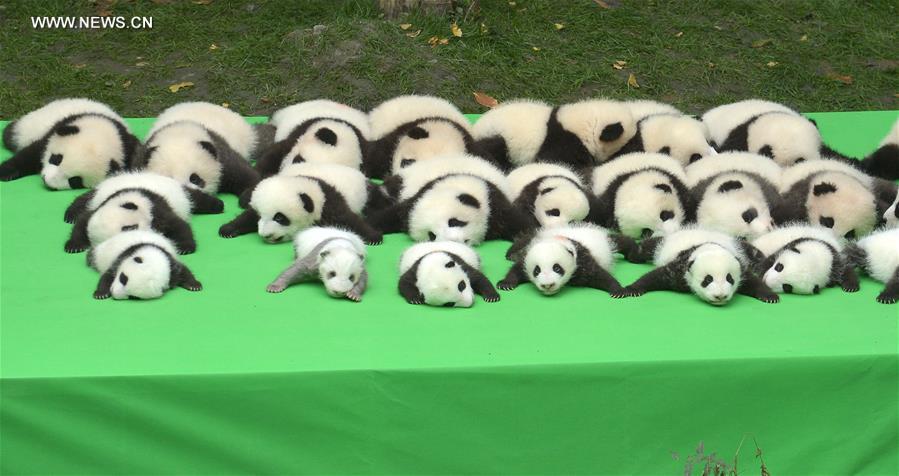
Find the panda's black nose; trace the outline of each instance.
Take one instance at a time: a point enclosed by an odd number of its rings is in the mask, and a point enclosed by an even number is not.
[[[76,189],[84,188],[83,178],[79,177],[75,176],[77,177],[72,177],[68,179],[68,183],[71,189]]]
[[[122,273],[120,273],[119,277],[119,281],[123,286],[126,285],[127,285],[128,280],[129,280],[126,274]]]

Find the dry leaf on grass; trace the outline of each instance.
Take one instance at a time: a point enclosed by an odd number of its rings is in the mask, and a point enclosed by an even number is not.
[[[715,63],[711,62],[710,63],[709,61],[708,66],[710,69],[714,69],[717,65]]]
[[[134,65],[137,67],[144,67],[149,65],[149,62],[143,61],[141,61],[137,63]]]
[[[441,45],[447,45],[449,42],[449,38],[441,38],[438,43]]]
[[[561,30],[565,28],[565,25],[562,23],[554,23],[554,26],[556,30]]]
[[[481,105],[490,108],[492,108],[498,105],[498,101],[494,98],[482,92],[474,92],[473,94],[476,102]]]
[[[451,26],[451,31],[453,36],[458,37],[462,37],[463,35],[461,28],[455,23],[454,22]]]
[[[754,41],[751,45],[752,48],[760,48],[765,46],[773,41],[772,39],[768,38],[769,39],[765,39]]]
[[[802,35],[799,40],[801,42],[806,42],[808,39],[808,35]]]
[[[192,3],[198,5],[208,5],[212,3],[214,1],[212,0],[193,0]]]
[[[86,67],[86,64],[84,63],[77,63],[79,64],[74,64],[73,63],[72,68],[77,69],[82,69]]]
[[[214,43],[209,46],[209,50],[216,50],[220,48]]]
[[[406,36],[412,38],[414,38],[420,35],[422,31],[420,28],[418,31],[406,33]]]
[[[630,73],[628,78],[627,83],[628,86],[636,89],[640,87],[634,74]]]
[[[617,60],[612,65],[613,68],[617,70],[622,70],[627,65],[627,61]]]
[[[433,36],[428,39],[428,44],[432,46],[430,47],[436,47],[437,45],[440,40],[440,38],[436,36]]]
[[[490,31],[485,23],[481,23],[480,26],[480,30],[481,34],[486,34]]]
[[[508,5],[513,7],[516,6],[516,2],[514,1],[510,1],[509,0]]]
[[[769,68],[771,68],[775,67],[780,64],[779,63],[774,61],[771,61],[766,64]]]
[[[403,23],[405,24],[400,24],[399,27],[403,30],[407,30],[413,26],[411,23]]]
[[[267,97],[261,97],[260,100],[261,102],[266,104],[271,103],[271,99]]]
[[[895,93],[894,96],[894,97],[899,98],[899,93]]]
[[[224,103],[221,103],[221,106],[226,108],[230,108],[230,103],[226,102],[222,102]]]
[[[854,78],[850,75],[842,75],[838,73],[834,72],[830,72],[825,76],[829,79],[839,81],[846,85],[850,85],[854,83]]]
[[[610,9],[610,5],[604,1],[602,0],[594,0],[594,4],[595,3],[600,7],[606,9]]]
[[[683,37],[684,33],[683,31],[680,31],[673,35],[677,38]]]
[[[131,80],[126,80],[122,85],[123,89],[127,89],[131,86],[132,82]]]
[[[532,49],[533,51],[538,52],[542,49],[539,47],[533,46]]]
[[[195,85],[194,83],[189,81],[186,81],[173,84],[168,87],[171,93],[176,93],[183,89],[189,88]]]

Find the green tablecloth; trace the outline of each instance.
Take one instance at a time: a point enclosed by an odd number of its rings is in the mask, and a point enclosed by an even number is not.
[[[881,285],[866,279],[856,295],[829,288],[818,296],[784,296],[780,305],[767,305],[739,295],[725,309],[709,306],[688,295],[658,292],[636,299],[614,300],[598,290],[571,289],[547,299],[528,286],[502,295],[502,302],[460,310],[407,305],[396,291],[398,256],[410,240],[394,234],[370,252],[370,287],[361,304],[328,298],[319,284],[297,285],[278,295],[266,294],[264,286],[292,260],[291,245],[265,245],[255,234],[228,240],[217,237],[217,227],[237,213],[236,199],[226,196],[226,214],[193,218],[199,252],[184,258],[205,287],[199,294],[177,289],[156,301],[95,301],[90,297],[98,276],[85,265],[85,255],[68,255],[61,250],[71,227],[62,221],[63,210],[78,192],[47,192],[36,176],[0,185],[0,469],[5,473],[493,473],[683,473],[684,459],[699,443],[729,460],[745,434],[757,438],[770,471],[781,474],[897,474],[899,470],[899,307],[874,302]],[[829,143],[847,154],[863,154],[873,149],[899,115],[898,111],[813,114]],[[505,241],[480,246],[486,273],[495,282],[506,272]],[[621,262],[614,275],[627,284],[650,268]],[[750,437],[740,456],[741,472],[758,475]],[[151,120],[129,121],[143,135]]]

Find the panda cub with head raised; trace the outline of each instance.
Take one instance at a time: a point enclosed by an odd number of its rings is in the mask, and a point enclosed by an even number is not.
[[[97,299],[127,299],[131,298],[150,299],[161,297],[164,292],[175,287],[181,287],[190,291],[200,291],[202,286],[189,269],[175,257],[175,248],[167,238],[152,231],[135,230],[121,233],[101,243],[90,250],[87,257],[89,266],[102,274],[93,295]]]
[[[371,244],[379,244],[383,235],[365,222],[361,216],[369,200],[368,181],[360,171],[346,166],[324,163],[307,162],[289,165],[278,174],[262,180],[251,190],[248,209],[218,229],[221,237],[230,238],[256,231],[267,243],[279,243],[292,239],[296,233],[313,225],[342,227],[358,234]]]
[[[585,220],[596,207],[593,196],[585,186],[581,177],[566,166],[548,163],[535,163],[518,167],[507,175],[514,206],[532,214],[541,227],[561,226]]]
[[[621,298],[627,295],[624,289],[611,273],[614,267],[614,255],[617,247],[614,241],[604,229],[592,224],[581,223],[561,227],[540,229],[535,235],[518,239],[507,256],[513,258],[515,262],[506,275],[497,285],[502,290],[512,290],[522,283],[529,280],[537,287],[538,291],[547,296],[555,295],[567,285],[593,288],[606,291],[614,298]],[[630,246],[636,246],[631,239]]]
[[[183,185],[171,178],[148,172],[124,172],[105,179],[93,190],[75,199],[66,211],[65,218],[74,222],[70,237],[65,246],[65,252],[74,253],[83,251],[91,245],[95,246],[120,233],[132,230],[153,230],[165,236],[175,244],[182,255],[196,251],[196,243],[189,223],[193,209],[209,213],[219,213],[224,209],[220,199],[200,193],[188,193]]]
[[[218,105],[204,102],[188,102],[175,105],[165,110],[157,119],[148,134],[143,151],[135,161],[134,167],[169,176],[188,186],[194,187],[211,194],[222,192],[238,195],[258,181],[258,173],[250,166],[249,161],[257,147],[257,130],[236,112]]]
[[[717,306],[726,305],[736,293],[752,297],[767,303],[779,302],[779,297],[752,273],[748,250],[756,254],[746,243],[723,233],[696,228],[685,228],[665,236],[648,239],[641,243],[641,253],[644,258],[651,256],[656,269],[644,275],[625,289],[629,296],[639,296],[651,291],[670,290],[681,292],[691,292],[704,301]]]
[[[861,268],[872,278],[886,285],[876,298],[878,302],[885,304],[893,304],[899,301],[899,228],[880,230],[863,238],[856,243],[848,245],[847,253],[853,264]]]
[[[636,133],[612,158],[634,152],[656,152],[670,156],[685,166],[709,155],[712,149],[709,143],[709,135],[706,126],[700,121],[684,114],[669,105],[652,101],[634,101],[626,103],[630,108],[636,122]]]
[[[495,302],[501,299],[488,278],[480,271],[481,264],[479,255],[470,247],[461,243],[450,241],[432,242],[415,244],[404,251],[400,260],[399,270],[401,275],[398,286],[399,292],[409,304],[427,304],[432,306],[455,307],[471,307],[474,302],[474,294],[481,295],[486,302]]]
[[[308,162],[322,162],[347,166],[360,170],[367,151],[370,132],[368,117],[365,113],[349,106],[328,100],[312,100],[289,106],[275,112],[267,124],[274,129],[274,143],[263,152],[256,162],[255,168],[262,178],[276,174],[287,165]]]
[[[57,99],[29,113],[7,125],[3,133],[4,146],[15,154],[0,165],[0,180],[7,181],[30,175],[40,174],[46,187],[53,190],[91,188],[100,182],[108,175],[130,167],[140,143],[138,139],[130,133],[124,121],[107,105],[87,99]]]

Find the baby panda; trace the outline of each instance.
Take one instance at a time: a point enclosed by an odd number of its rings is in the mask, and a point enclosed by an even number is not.
[[[780,189],[782,197],[780,204],[773,212],[774,220],[779,224],[801,221],[831,229],[836,236],[851,239],[865,235],[874,229],[889,207],[890,202],[897,194],[896,184],[872,177],[840,161],[823,159],[801,163],[784,170]]]
[[[593,196],[584,186],[583,179],[569,168],[559,164],[541,163],[535,163],[518,167],[507,175],[514,206],[534,216],[539,225],[544,227],[561,226],[571,223],[586,220],[595,206]]]
[[[267,243],[277,243],[292,239],[296,233],[314,225],[342,227],[360,235],[369,244],[379,244],[382,240],[382,234],[374,229],[361,218],[369,198],[368,181],[360,171],[346,166],[326,163],[308,162],[297,164],[291,164],[276,175],[263,179],[252,189],[247,209],[231,221],[219,227],[219,235],[225,238],[231,238],[256,231]]]
[[[383,178],[417,162],[440,156],[463,153],[484,156],[483,151],[476,146],[472,136],[469,121],[455,106],[443,99],[431,96],[407,95],[388,100],[373,109],[369,114],[371,133],[374,140],[365,159],[364,168],[366,175],[371,178]]]
[[[880,230],[863,238],[856,243],[848,245],[848,253],[853,264],[863,269],[869,276],[885,285],[882,291],[876,298],[878,302],[885,304],[893,304],[899,301],[899,228]]]
[[[630,107],[636,121],[636,133],[619,151],[614,154],[613,158],[633,152],[655,152],[668,155],[677,160],[684,166],[697,161],[710,154],[711,148],[709,144],[708,130],[702,122],[678,111],[669,105],[650,101],[634,101],[625,103]]]
[[[324,283],[327,293],[333,297],[346,297],[359,303],[367,285],[368,276],[365,268],[366,248],[361,238],[354,233],[342,229],[330,227],[312,227],[297,234],[294,241],[296,256],[294,263],[280,274],[266,289],[270,293],[280,293],[288,286],[305,278],[314,276]]]
[[[235,111],[214,104],[201,102],[188,102],[175,105],[165,110],[157,119],[148,134],[142,153],[136,158],[134,167],[171,177],[186,185],[197,188],[207,193],[214,194],[221,192],[238,195],[258,181],[260,175],[248,164],[257,147],[257,130]]]
[[[655,237],[641,242],[641,253],[644,258],[652,257],[656,268],[625,288],[629,296],[640,296],[650,291],[669,290],[680,292],[691,292],[712,305],[721,306],[727,304],[736,293],[752,297],[767,303],[777,303],[780,298],[753,273],[749,256],[759,253],[744,242],[723,233],[699,228],[685,228],[663,237]]]
[[[603,227],[619,230],[623,234],[632,238],[647,237],[657,232],[669,233],[680,228],[682,224],[694,222],[695,212],[690,192],[686,185],[686,177],[681,164],[667,155],[652,153],[632,153],[594,168],[592,175],[592,190],[599,204],[596,222]]]
[[[614,298],[621,298],[627,295],[624,289],[611,273],[614,266],[614,254],[617,247],[614,241],[604,229],[593,224],[582,223],[553,228],[543,228],[532,236],[520,238],[510,249],[509,256],[514,259],[515,263],[503,279],[496,286],[503,290],[511,290],[529,279],[543,295],[549,296],[557,294],[566,285],[588,287],[606,291]],[[620,235],[619,239],[630,240]],[[630,246],[635,246],[631,239]]]
[[[873,176],[883,178],[889,180],[899,180],[899,120],[897,120],[887,135],[876,150],[865,158],[858,162],[862,170]]]
[[[89,251],[87,258],[89,266],[99,272],[101,276],[93,295],[95,299],[127,299],[131,298],[150,299],[161,297],[166,290],[176,287],[181,287],[190,291],[200,291],[202,287],[188,267],[176,259],[174,246],[167,238],[152,231],[134,230],[121,233],[101,243]]]
[[[268,123],[274,130],[274,143],[262,153],[256,162],[255,169],[262,178],[276,174],[288,164],[302,163],[307,161],[331,163],[361,169],[364,157],[367,153],[370,130],[367,115],[363,112],[346,105],[328,100],[312,100],[289,106],[274,113]]]
[[[844,258],[844,246],[829,230],[818,226],[798,225],[791,225],[776,229],[753,240],[752,245],[763,255],[755,259],[762,259],[753,266],[768,287],[778,293],[817,294],[824,288],[839,285],[847,292],[859,291],[859,283],[852,264]]]
[[[607,160],[633,137],[636,131],[635,121],[629,108],[623,102],[608,100],[594,99],[552,107],[544,103],[528,100],[521,100],[504,103],[484,114],[474,125],[474,135],[480,145],[499,166],[507,169],[538,161],[566,164],[576,169],[590,167]]]
[[[7,181],[30,175],[40,174],[45,186],[52,190],[91,188],[104,179],[108,175],[130,167],[139,148],[140,142],[129,130],[124,121],[107,105],[87,99],[74,98],[53,101],[25,115],[6,126],[3,133],[4,146],[15,154],[0,165],[0,180]]]
[[[90,246],[95,246],[120,233],[133,230],[154,230],[174,242],[181,254],[193,253],[197,247],[189,222],[193,210],[215,213],[223,211],[223,204],[219,199],[200,193],[188,193],[183,185],[171,178],[148,172],[124,172],[110,177],[99,184],[95,189],[76,198],[66,211],[65,220],[74,222],[70,237],[63,248],[69,253],[82,252]]]
[[[500,170],[485,160],[466,154],[457,154],[428,161],[422,161],[402,169],[383,184],[390,195],[396,197],[396,203],[370,215],[368,222],[385,233],[406,232],[414,241],[457,241],[474,246],[485,240],[500,239],[513,239],[518,233],[536,227],[536,221],[511,203],[508,181]]]
[[[696,206],[696,221],[699,226],[712,230],[720,231],[741,238],[753,238],[770,230],[773,226],[771,210],[780,206],[779,188],[781,179],[781,168],[769,158],[746,152],[727,152],[707,157],[686,167],[687,182],[691,189],[692,198]]]
[[[415,244],[404,251],[401,257],[399,266],[400,276],[398,287],[400,294],[411,304],[427,304],[432,306],[455,307],[472,307],[475,294],[481,295],[487,303],[501,300],[499,295],[489,280],[481,271],[480,257],[472,248],[461,243],[450,241],[438,241]]]

